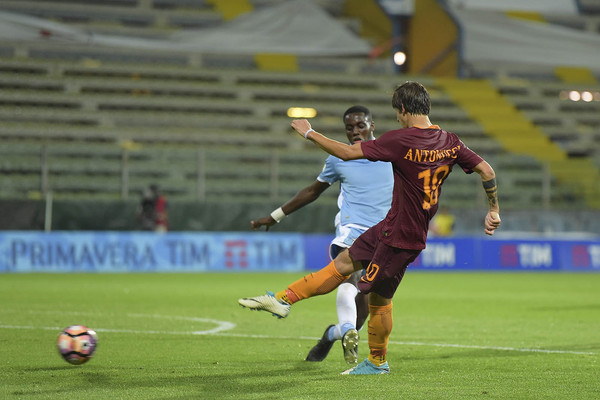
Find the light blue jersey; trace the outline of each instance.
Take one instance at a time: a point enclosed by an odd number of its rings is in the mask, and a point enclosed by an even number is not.
[[[323,170],[317,178],[320,182],[331,184],[340,181],[340,194],[338,198],[338,206],[340,211],[336,217],[336,238],[332,243],[342,247],[349,247],[358,236],[367,229],[383,220],[389,210],[391,204],[393,187],[393,173],[391,164],[387,162],[373,162],[363,159],[345,161],[330,155],[326,160]]]

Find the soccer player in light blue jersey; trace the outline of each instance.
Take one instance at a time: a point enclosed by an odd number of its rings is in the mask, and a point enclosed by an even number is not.
[[[393,176],[391,164],[384,162],[371,162],[365,159],[345,161],[330,155],[326,160],[323,170],[314,183],[301,190],[291,199],[268,216],[251,221],[252,228],[256,230],[265,225],[267,230],[287,215],[314,201],[328,188],[336,182],[340,181],[340,194],[338,198],[339,213],[335,217],[336,235],[330,246],[330,255],[331,259],[349,248],[357,237],[384,218],[390,207],[393,188]],[[368,316],[369,312],[367,296],[359,293],[357,286],[362,270],[352,274],[349,280],[338,287],[336,302],[338,323],[327,327],[321,339],[310,351],[306,361],[321,361],[325,359],[336,340],[342,340],[342,347],[345,360],[351,364],[357,362],[357,347],[359,339],[358,333]],[[376,139],[373,135],[375,126],[369,109],[362,106],[354,106],[345,111],[343,118],[348,141],[353,144]]]

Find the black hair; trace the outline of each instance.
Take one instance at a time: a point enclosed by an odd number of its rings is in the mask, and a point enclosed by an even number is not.
[[[346,110],[343,116],[343,120],[348,115],[354,113],[364,113],[367,118],[371,120],[372,120],[372,115],[370,110],[366,107],[360,105],[356,105],[351,107]]]
[[[429,115],[431,107],[431,103],[429,94],[426,88],[420,83],[412,81],[407,81],[395,89],[392,100],[392,107],[401,111],[403,105],[405,111],[413,115]]]

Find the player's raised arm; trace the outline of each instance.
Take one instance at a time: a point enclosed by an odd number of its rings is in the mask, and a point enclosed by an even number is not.
[[[330,139],[323,135],[313,130],[309,122],[305,119],[293,120],[291,126],[303,137],[316,143],[321,148],[328,153],[337,157],[345,161],[364,158],[361,146],[359,145],[351,145],[343,143]]]
[[[485,227],[484,232],[489,235],[493,235],[495,230],[500,226],[501,220],[499,214],[499,206],[497,192],[497,186],[495,173],[491,166],[486,161],[482,161],[472,169],[480,175],[484,189],[488,198],[489,206],[489,210],[484,221]]]
[[[256,219],[250,221],[252,229],[256,230],[263,226],[266,226],[266,231],[270,230],[270,227],[281,221],[286,216],[312,202],[316,200],[330,185],[327,183],[316,180],[315,182],[299,191],[296,195],[279,208],[275,210],[268,216]]]

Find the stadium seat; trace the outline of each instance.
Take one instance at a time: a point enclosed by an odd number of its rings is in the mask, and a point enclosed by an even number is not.
[[[3,142],[0,164],[0,198],[29,197],[42,190],[41,171],[47,166],[49,188],[59,197],[85,199],[137,196],[149,184],[159,182],[172,200],[233,200],[238,199],[284,201],[315,179],[326,157],[314,144],[299,139],[290,129],[287,108],[294,106],[316,107],[315,127],[345,142],[340,115],[349,106],[361,103],[372,109],[376,123],[376,135],[399,127],[389,101],[395,85],[408,79],[419,80],[429,88],[432,100],[431,120],[458,135],[470,147],[492,162],[502,185],[512,190],[502,194],[503,207],[538,208],[544,200],[544,188],[550,185],[552,206],[566,206],[582,199],[588,188],[574,187],[568,176],[563,176],[527,152],[528,141],[505,120],[495,121],[494,129],[512,136],[521,149],[505,146],[433,77],[395,75],[388,62],[355,58],[298,57],[298,73],[260,71],[252,55],[236,54],[191,54],[182,52],[108,48],[80,44],[67,46],[50,42],[0,42],[0,138]],[[502,72],[492,67],[478,72],[489,79],[490,87],[527,120],[526,125],[537,129],[542,140],[564,152],[565,157],[598,163],[600,151],[600,109],[597,102],[573,102],[560,97],[565,89],[599,91],[598,85],[567,85],[554,74],[525,68]],[[223,17],[207,0],[115,0],[27,1],[3,0],[0,9],[48,18],[93,32],[160,38],[182,29],[213,26],[223,22]],[[453,208],[485,203],[472,183],[472,177],[456,172],[444,188],[444,197]],[[318,2],[334,14],[339,14],[340,1]],[[275,4],[277,0],[252,0],[254,8]],[[337,196],[335,189],[324,193],[326,202]]]

